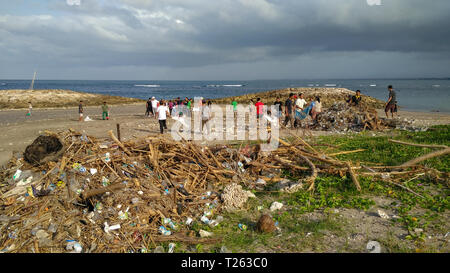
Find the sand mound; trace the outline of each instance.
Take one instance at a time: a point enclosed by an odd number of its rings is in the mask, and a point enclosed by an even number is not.
[[[0,109],[9,109],[28,108],[28,102],[32,102],[33,108],[46,108],[69,107],[78,106],[80,100],[83,100],[84,105],[100,105],[105,101],[109,104],[122,104],[139,102],[143,102],[144,100],[139,99],[105,95],[79,92],[68,90],[23,90],[18,89],[14,90],[0,90]]]

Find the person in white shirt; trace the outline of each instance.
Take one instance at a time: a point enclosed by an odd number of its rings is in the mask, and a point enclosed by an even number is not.
[[[209,134],[210,132],[210,125],[208,121],[211,119],[211,100],[210,102],[209,100],[207,105],[203,99],[202,120],[202,131],[204,131],[206,124],[206,133]]]
[[[317,117],[322,111],[322,105],[320,99],[320,97],[316,97],[315,102],[314,100],[314,105],[311,111],[311,116],[314,121],[317,122]]]
[[[151,106],[154,114],[155,113],[157,112],[156,111],[158,107],[158,100],[155,99],[155,97],[152,97],[151,102]],[[156,119],[156,114],[155,116]]]
[[[300,113],[300,112],[304,110],[304,108],[307,103],[304,97],[303,93],[299,93],[298,96],[298,97],[295,102],[295,112],[296,110],[294,126],[295,128],[299,122],[300,124],[300,119],[296,117],[298,117]]]
[[[160,128],[160,133],[163,134],[165,128],[166,130],[167,128],[166,120],[168,115],[170,118],[170,114],[168,106],[166,106],[164,100],[161,100],[160,104],[157,108],[155,112],[159,122]]]

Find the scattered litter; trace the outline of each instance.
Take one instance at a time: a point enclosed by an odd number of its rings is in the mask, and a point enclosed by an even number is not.
[[[248,230],[247,229],[247,225],[239,223],[238,225],[239,229],[243,230],[244,231]]]
[[[276,201],[272,203],[270,207],[270,209],[272,212],[280,209],[283,207],[283,204],[279,202],[276,202]]]
[[[168,247],[170,247],[168,249],[168,253],[173,253],[176,245],[174,244],[176,243],[170,243]]]
[[[159,229],[159,231],[162,235],[167,236],[171,235],[172,232],[171,231],[166,229],[164,226],[160,226]]]
[[[212,232],[204,231],[206,230],[201,230],[199,231],[200,237],[204,238],[207,237],[212,237],[214,234]]]
[[[104,230],[107,234],[108,233],[113,230],[116,230],[121,228],[121,226],[122,225],[118,224],[111,226],[109,226],[107,222],[105,222],[104,225]]]
[[[379,217],[383,218],[384,219],[390,219],[390,217],[382,210],[378,209],[377,212]]]
[[[77,241],[71,240],[67,240],[67,243],[66,250],[71,251],[70,253],[81,253],[82,251],[82,247]]]

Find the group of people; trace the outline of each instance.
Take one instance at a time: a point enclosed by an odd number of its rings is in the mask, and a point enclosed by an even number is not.
[[[211,101],[200,100],[198,105],[194,105],[194,100],[187,97],[183,100],[179,98],[168,100],[161,99],[159,102],[154,96],[147,100],[145,116],[150,117],[150,114],[159,121],[161,135],[167,127],[167,117],[174,117],[182,122],[185,116],[190,118],[193,111],[201,111],[202,123],[202,130],[206,126],[207,132],[210,132],[208,121],[212,119]],[[315,123],[322,110],[322,104],[319,96],[312,98],[307,102],[304,97],[304,94],[300,93],[296,94],[290,92],[289,96],[283,104],[280,97],[277,97],[273,105],[277,107],[279,125],[280,123],[286,128],[289,122],[291,128],[296,128],[301,127],[301,122],[309,116]],[[389,110],[393,119],[394,113],[398,112],[396,94],[391,84],[388,86],[389,94],[389,98],[385,105],[385,111],[387,119]],[[258,119],[264,116],[263,110],[264,104],[260,98],[256,98],[256,103],[252,98],[250,101],[250,111],[256,110],[256,116]],[[351,106],[359,106],[362,100],[361,91],[357,90],[355,95],[349,96],[346,102]],[[102,120],[109,120],[109,108],[105,100],[102,106]],[[83,101],[79,102],[79,121],[83,121]],[[235,99],[231,103],[236,117],[238,103]],[[31,116],[32,106],[30,101],[28,116]],[[281,120],[284,115],[284,121]]]
[[[322,111],[322,105],[319,97],[312,98],[309,103],[304,99],[304,95],[301,93],[298,94],[290,93],[288,99],[283,103],[280,97],[277,97],[273,105],[277,107],[278,113],[277,119],[278,117],[279,124],[283,124],[285,128],[289,122],[292,129],[301,126],[301,121],[305,119],[309,116],[315,121],[317,121],[317,117]],[[264,104],[261,100],[261,98],[257,98],[255,102],[252,98],[249,105],[256,108],[256,115],[259,120],[263,115],[263,110]],[[237,102],[233,100],[232,104],[235,110],[237,106]],[[284,120],[282,123],[282,118],[284,115]],[[271,114],[269,109],[268,114]]]
[[[181,123],[185,123],[184,119],[186,117],[190,118],[192,113],[196,111],[201,111],[202,123],[202,131],[206,125],[207,132],[211,132],[210,131],[209,123],[206,122],[212,118],[212,113],[211,108],[212,102],[202,99],[199,101],[199,105],[194,105],[194,99],[186,97],[184,100],[179,97],[175,99],[170,100],[166,100],[162,99],[159,102],[154,96],[148,99],[146,105],[146,109],[145,116],[150,117],[150,115],[159,120],[160,129],[160,133],[163,134],[165,129],[167,129],[167,117],[171,117],[181,122]]]
[[[102,119],[105,120],[109,120],[109,106],[108,106],[106,101],[104,101],[101,107],[102,111]],[[80,100],[78,108],[79,118],[79,122],[85,121],[84,120],[84,113],[83,102],[84,101]]]
[[[390,118],[389,117],[388,113],[391,112],[391,117],[394,118],[394,114],[398,114],[398,107],[397,102],[396,93],[394,90],[392,85],[388,85],[389,97],[387,103],[386,101],[385,108],[385,113],[387,118]],[[351,106],[359,106],[362,99],[360,90],[357,90],[355,95],[351,96],[350,94],[346,102]]]

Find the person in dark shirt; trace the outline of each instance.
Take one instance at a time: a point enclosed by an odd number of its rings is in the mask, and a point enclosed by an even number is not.
[[[393,89],[392,85],[390,85],[388,86],[389,94],[389,98],[386,104],[385,109],[385,113],[387,118],[389,118],[388,113],[390,110],[391,112],[391,117],[394,118],[394,114],[396,106],[396,94],[394,90]]]
[[[79,120],[80,122],[83,121],[83,104],[82,106],[83,101],[80,101],[79,106]]]
[[[284,124],[282,124],[286,127],[288,122],[290,122],[291,128],[294,128],[295,124],[294,123],[294,103],[293,98],[294,100],[294,94],[292,93],[290,93],[288,98],[285,103],[285,117]]]
[[[362,98],[361,96],[361,92],[362,91],[358,90],[356,91],[356,95],[352,96],[350,104],[352,105],[350,106],[356,106],[360,104]]]
[[[146,109],[145,116],[147,116],[147,118],[150,114],[151,113],[153,117],[153,114],[154,116],[152,107],[151,102],[151,98],[149,98],[146,104]]]
[[[277,96],[276,101],[274,104],[276,107],[278,104],[278,114],[277,116],[279,120],[279,124],[281,124],[282,111],[283,101],[282,103],[279,96],[278,98]]]

